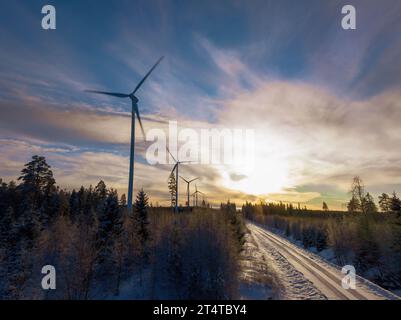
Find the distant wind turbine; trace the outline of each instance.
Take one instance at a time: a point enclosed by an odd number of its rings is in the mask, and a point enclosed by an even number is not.
[[[179,178],[178,180],[179,174],[178,176],[179,165],[183,163],[190,163],[193,161],[180,161],[175,159],[168,148],[167,146],[166,148],[168,152],[175,162],[175,164],[172,170],[170,176],[175,170],[175,182],[176,180],[175,193],[176,198],[175,207],[175,212],[178,213],[178,184]]]
[[[185,179],[181,176],[180,175],[181,179],[183,179],[187,184],[187,207],[190,208],[190,196],[189,187],[190,183],[200,178],[198,177],[193,179],[188,181],[188,180]]]
[[[130,98],[132,103],[131,126],[131,131],[130,154],[129,178],[128,191],[128,202],[127,206],[130,213],[132,210],[133,187],[134,167],[134,160],[135,138],[135,114],[138,119],[139,124],[143,135],[145,138],[145,134],[141,120],[138,107],[138,98],[134,95],[137,91],[156,67],[161,61],[164,57],[162,55],[159,59],[142,79],[131,93],[127,94],[123,93],[118,93],[101,91],[93,90],[84,90],[88,92],[107,95],[116,97],[121,98]]]
[[[195,195],[195,206],[198,207],[198,194],[200,194],[204,195],[205,194],[197,189],[197,185],[195,183],[195,190],[196,190],[193,194],[194,197]]]

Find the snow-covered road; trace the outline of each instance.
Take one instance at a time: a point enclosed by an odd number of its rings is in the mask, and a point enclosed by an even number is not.
[[[347,300],[365,300],[398,299],[397,296],[389,292],[361,277],[357,276],[356,281],[356,289],[344,289],[342,286],[342,279],[345,275],[341,273],[341,268],[330,264],[311,252],[304,250],[281,237],[271,232],[252,223],[246,224],[259,248],[267,260],[271,262],[271,266],[277,274],[282,292],[280,293],[280,297],[284,299],[324,299]]]

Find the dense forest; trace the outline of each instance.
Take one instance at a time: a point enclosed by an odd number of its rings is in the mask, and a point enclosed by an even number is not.
[[[190,212],[174,214],[170,208],[150,207],[148,195],[142,190],[138,191],[132,214],[127,212],[125,195],[119,197],[116,190],[109,189],[102,180],[94,187],[82,187],[78,190],[67,191],[58,187],[50,167],[43,156],[35,156],[23,169],[17,183],[0,181],[0,298],[5,299],[207,299],[238,298],[238,257],[243,242],[244,228],[240,216],[232,204],[222,205],[221,209],[195,208]],[[57,290],[43,290],[41,286],[41,268],[45,265],[53,265],[57,272]]]
[[[391,195],[383,193],[379,197],[377,206],[372,196],[365,189],[360,178],[355,176],[350,192],[351,198],[347,205],[348,211],[329,211],[327,204],[323,202],[321,211],[311,210],[290,204],[261,202],[257,204],[246,203],[242,208],[242,212],[247,219],[257,222],[302,244],[304,248],[315,250],[321,253],[328,249],[333,253],[332,261],[341,266],[348,264],[354,265],[358,274],[388,289],[401,289],[401,204],[400,200],[395,192]]]
[[[241,253],[247,236],[243,218],[253,221],[300,243],[307,249],[321,253],[331,251],[332,261],[338,265],[353,264],[359,274],[388,289],[400,289],[401,282],[401,203],[396,193],[380,195],[377,205],[358,177],[353,180],[347,212],[330,210],[324,202],[321,211],[311,210],[290,204],[261,202],[256,204],[246,203],[239,212],[234,203],[222,204],[219,209],[212,209],[205,206],[182,210],[177,215],[172,208],[152,206],[145,190],[138,190],[132,212],[128,212],[125,195],[119,196],[116,190],[108,188],[102,180],[96,185],[68,191],[58,187],[50,167],[44,157],[35,156],[24,166],[17,183],[0,181],[0,299],[220,299],[239,298]],[[43,265],[53,265],[57,272],[57,290],[43,290],[41,286]],[[174,188],[170,180],[165,193]]]

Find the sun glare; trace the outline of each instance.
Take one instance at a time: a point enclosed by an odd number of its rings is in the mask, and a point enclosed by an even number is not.
[[[288,175],[289,169],[288,162],[281,157],[271,155],[268,157],[257,157],[254,164],[249,166],[232,166],[225,168],[223,174],[222,172],[224,186],[228,188],[240,191],[246,194],[250,194],[259,196],[282,191],[284,188],[288,187],[290,183]]]

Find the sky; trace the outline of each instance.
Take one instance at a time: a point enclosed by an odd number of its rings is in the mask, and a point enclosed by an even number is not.
[[[137,93],[145,131],[158,128],[168,133],[168,121],[176,121],[180,129],[254,129],[254,161],[252,167],[226,164],[193,164],[180,166],[180,173],[187,178],[200,177],[197,184],[209,202],[217,204],[228,199],[240,204],[246,201],[284,201],[318,209],[325,200],[331,209],[345,209],[353,176],[359,175],[374,197],[383,192],[401,191],[401,2],[397,0],[371,1],[270,0],[192,1],[93,1],[54,1],[21,0],[1,2],[0,20],[0,176],[5,182],[17,178],[24,164],[35,154],[44,155],[52,167],[58,186],[68,189],[94,185],[101,179],[121,193],[127,192],[130,127],[130,104],[127,100],[91,94],[83,90],[91,89],[130,93],[142,77],[160,56],[166,57]],[[167,181],[172,164],[149,165],[145,156],[150,143],[136,130],[134,189],[144,188],[153,203],[169,204]],[[341,9],[347,3],[356,7],[356,30],[343,30]],[[51,3],[56,9],[56,30],[43,30],[41,7]],[[180,203],[184,204],[185,186],[180,184]]]

